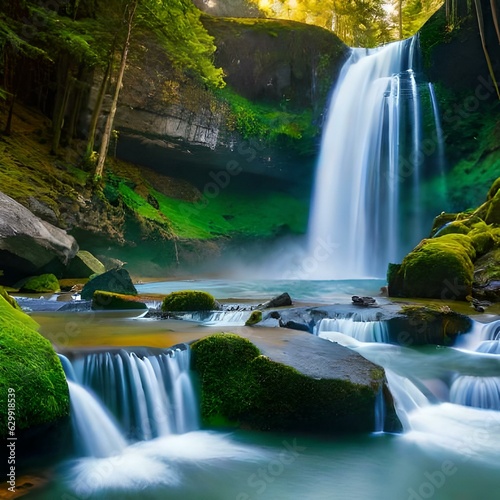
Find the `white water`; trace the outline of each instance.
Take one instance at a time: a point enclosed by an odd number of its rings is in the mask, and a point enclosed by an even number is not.
[[[387,324],[381,321],[357,321],[352,318],[336,318],[332,319],[322,319],[315,327],[314,332],[317,336],[329,332],[340,332],[362,342],[389,342],[389,336]]]
[[[193,312],[179,315],[184,320],[199,322],[206,326],[243,326],[249,318],[251,314],[251,311],[214,311],[210,312]]]
[[[454,460],[463,462],[471,460],[488,464],[500,460],[500,393],[500,355],[495,354],[500,351],[498,335],[500,320],[486,325],[476,323],[471,332],[465,335],[461,343],[477,347],[477,351],[466,349],[448,348],[439,346],[415,349],[381,343],[362,342],[344,333],[329,331],[319,332],[320,337],[343,345],[357,351],[366,358],[384,367],[390,390],[395,402],[396,411],[405,431],[404,438],[413,442],[431,453],[439,449],[448,453]],[[379,327],[376,322],[366,322],[365,331],[371,327],[374,332],[366,337],[374,337]],[[351,328],[344,328],[345,332],[356,333]]]
[[[332,255],[328,262],[318,266],[315,278],[331,277],[336,279],[385,276],[388,262],[398,262],[423,236],[425,215],[421,195],[422,170],[429,155],[422,151],[422,124],[419,89],[414,69],[417,56],[417,37],[372,50],[354,49],[342,70],[332,99],[323,136],[309,223],[308,242],[310,256],[316,255],[320,242],[328,241]]]

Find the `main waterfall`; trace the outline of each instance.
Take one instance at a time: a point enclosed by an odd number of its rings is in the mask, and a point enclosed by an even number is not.
[[[374,49],[353,49],[341,72],[332,98],[324,131],[311,208],[308,236],[308,248],[311,255],[326,242],[331,250],[328,265],[322,262],[320,272],[315,278],[356,278],[385,276],[388,262],[398,262],[424,235],[430,228],[431,217],[443,210],[444,197],[434,196],[429,200],[422,191],[423,181],[435,175],[442,175],[442,137],[433,89],[429,84],[418,85],[418,37],[413,38]]]

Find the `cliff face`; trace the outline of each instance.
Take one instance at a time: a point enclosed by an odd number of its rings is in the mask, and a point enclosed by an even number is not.
[[[349,50],[335,35],[323,29],[298,23],[260,19],[226,19],[205,17],[204,22],[218,47],[215,64],[224,69],[228,88],[214,92],[175,70],[151,41],[145,39],[141,42],[140,51],[132,61],[126,73],[115,124],[119,134],[116,150],[118,157],[152,168],[163,174],[187,179],[201,185],[208,180],[209,171],[224,169],[231,162],[236,162],[243,174],[292,182],[311,178],[316,153],[323,110],[332,84]],[[95,85],[88,105],[92,107],[97,89]],[[265,130],[259,121],[264,115]]]
[[[434,83],[440,107],[443,130],[445,138],[448,174],[449,205],[448,210],[458,212],[480,204],[486,191],[497,177],[500,163],[500,104],[486,60],[478,27],[478,20],[474,5],[470,11],[463,10],[463,15],[453,27],[447,22],[444,7],[435,14],[421,30],[420,38],[424,57],[424,68],[430,80]],[[496,80],[500,81],[500,53],[499,44],[494,25],[490,1],[481,1],[485,43]]]

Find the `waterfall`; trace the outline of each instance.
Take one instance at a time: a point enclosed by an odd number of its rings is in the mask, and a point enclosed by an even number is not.
[[[315,277],[348,278],[377,277],[385,276],[388,262],[398,262],[424,235],[424,219],[433,217],[437,210],[442,211],[443,207],[428,207],[424,202],[421,184],[431,172],[427,172],[438,147],[434,142],[432,150],[424,147],[423,117],[421,111],[420,84],[415,70],[418,57],[418,38],[413,38],[374,49],[353,49],[340,74],[330,105],[323,135],[309,222],[308,241],[309,252],[312,256],[320,242],[327,241],[332,250],[332,256],[328,265],[323,264]]]
[[[389,343],[389,334],[386,322],[380,321],[358,321],[354,318],[338,318],[330,319],[326,318],[321,320],[316,326],[314,330],[315,335],[321,336],[330,332],[338,332],[346,335],[361,342],[374,342]]]
[[[59,355],[70,386],[71,410],[77,450],[83,454],[98,457],[110,456],[114,450],[121,450],[125,445],[125,436],[132,440],[147,440],[175,433],[179,434],[199,429],[198,405],[192,381],[189,373],[190,351],[183,346],[178,348],[153,353],[147,350],[137,353],[124,350],[92,353],[76,358],[72,362],[65,356]]]
[[[91,393],[83,387],[76,383],[68,379],[68,384],[70,396],[71,412],[71,416],[73,428],[75,435],[75,446],[78,453],[85,456],[102,457],[108,457],[123,451],[126,445],[126,441],[109,413]]]
[[[206,326],[243,326],[249,318],[251,314],[251,311],[239,310],[241,311],[210,311],[204,312],[202,311],[186,313],[179,315],[183,320],[199,322]]]

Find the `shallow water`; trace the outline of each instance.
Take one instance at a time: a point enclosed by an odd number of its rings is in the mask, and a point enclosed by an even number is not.
[[[144,442],[129,443],[120,453],[106,458],[76,457],[56,463],[35,464],[31,473],[48,478],[47,486],[30,490],[29,498],[77,500],[90,498],[107,499],[252,500],[319,500],[334,499],[389,500],[429,498],[440,500],[489,500],[495,497],[500,469],[500,412],[462,406],[447,402],[453,373],[500,375],[500,356],[463,349],[432,347],[411,349],[380,343],[363,343],[337,332],[330,335],[368,358],[391,369],[390,381],[397,390],[406,431],[401,434],[380,433],[336,438],[240,431],[227,433],[202,430],[180,435],[163,436]],[[61,351],[100,350],[107,346],[138,346],[167,347],[199,338],[219,329],[192,322],[147,320],[139,318],[137,313],[77,313],[37,312],[32,315],[42,326],[41,332],[56,343]],[[232,298],[258,302],[287,290],[297,300],[348,303],[352,294],[373,295],[381,282],[321,282],[287,283],[258,282],[252,291],[250,282],[224,282],[220,280],[159,283],[143,285],[144,291],[165,293],[171,289],[188,288],[207,289],[219,299]],[[276,329],[235,327],[230,330],[271,342]],[[485,334],[477,333],[478,338],[462,344],[476,346]]]

